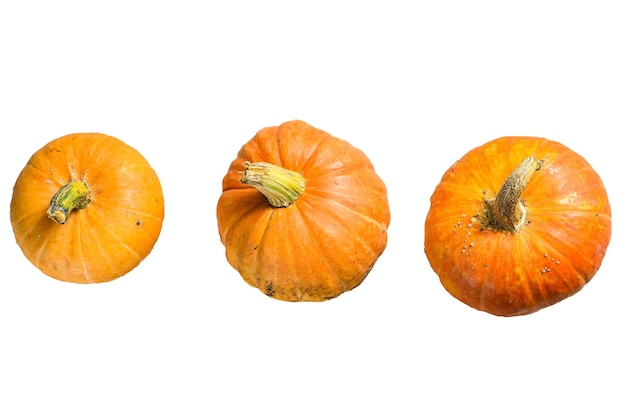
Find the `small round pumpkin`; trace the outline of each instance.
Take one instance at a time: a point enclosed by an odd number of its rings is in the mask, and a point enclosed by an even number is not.
[[[164,215],[164,204],[161,186],[158,177],[147,161],[138,151],[116,138],[100,133],[77,133],[64,136],[52,141],[33,154],[16,181],[10,206],[10,218],[17,243],[29,261],[46,274],[59,280],[77,283],[93,283],[111,281],[131,271],[150,253],[160,234]]]
[[[457,299],[476,309],[500,316],[512,316],[529,314],[556,303],[578,292],[597,272],[603,260],[611,235],[611,211],[606,191],[599,176],[584,158],[560,143],[543,138],[527,137],[504,137],[489,142],[470,151],[447,170],[431,197],[431,206],[425,222],[425,252],[432,268],[437,273],[444,288]]]
[[[386,187],[365,154],[347,142],[296,119],[274,127],[264,128],[242,147],[223,180],[223,192],[217,204],[217,218],[220,238],[225,247],[227,260],[240,274],[247,283],[273,298],[288,301],[321,301],[331,299],[360,285],[385,249],[390,216]]]

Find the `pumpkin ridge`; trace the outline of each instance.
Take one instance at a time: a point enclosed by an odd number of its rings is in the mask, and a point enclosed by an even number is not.
[[[527,306],[532,306],[535,299],[529,280],[525,280],[521,283],[517,283],[513,286],[511,282],[518,279],[520,277],[515,274],[504,274],[504,288],[513,288],[517,292],[524,293],[524,300],[519,303],[521,308],[516,311],[519,312],[526,311],[532,309]]]
[[[112,227],[107,226],[107,222],[103,220],[100,212],[91,211],[89,221],[84,223],[92,225],[90,227],[97,227],[101,230],[105,230],[109,236],[112,236],[119,245],[124,248],[136,259],[141,259],[135,251],[134,251],[123,242],[119,235],[112,233]],[[92,283],[96,282],[93,277],[85,261],[83,246],[82,242],[83,242],[81,226],[83,222],[77,222],[76,236],[74,239],[78,246],[79,258],[83,267],[83,272],[86,283]],[[95,245],[97,246],[99,254],[99,262],[104,263],[105,261],[109,265],[115,265],[108,250],[103,247],[100,240],[97,240],[89,244],[91,248]]]
[[[137,215],[138,216],[148,218],[156,221],[162,223],[163,221],[162,217],[161,219],[160,217],[148,212],[132,210],[132,213]]]
[[[558,291],[561,295],[560,299],[564,299],[570,296],[582,288],[588,280],[584,276],[580,269],[575,266],[568,257],[558,258],[558,266],[563,267],[567,267],[576,273],[579,279],[578,285],[574,286],[571,285],[571,280],[564,279],[563,272],[558,273],[558,285],[567,287],[568,291]],[[544,279],[538,280],[534,280],[526,280],[526,283],[529,288],[532,295],[538,292],[542,295],[541,300],[537,300],[537,297],[533,297],[533,300],[537,306],[549,305],[550,299],[554,297],[551,293],[548,282]],[[538,233],[532,231],[532,238],[526,238],[525,243],[532,245],[538,253],[543,249],[543,254],[560,253],[556,248]],[[543,272],[536,272],[542,274],[552,274],[550,266],[544,266],[542,271],[540,267],[537,268]],[[546,264],[550,265],[552,257],[546,255]],[[533,291],[530,284],[533,284],[537,290]]]
[[[39,212],[34,211],[33,213],[27,214],[19,218],[13,218],[13,228],[19,228],[20,224],[28,219],[32,217],[37,217],[41,215]],[[33,231],[29,230],[29,233]]]
[[[51,242],[54,236],[51,234],[47,234],[47,238],[46,240],[41,242],[41,244],[37,245],[39,248],[38,254],[32,258],[36,261],[32,263],[37,267],[39,268],[42,262],[42,259],[45,255],[46,249]],[[30,234],[33,231],[29,231]]]
[[[541,234],[534,231],[527,230],[526,232],[532,234],[532,239],[528,238],[527,237],[526,241],[535,242],[539,241],[545,248],[544,253],[551,254],[557,254],[561,251],[557,250],[554,245],[546,240]],[[567,264],[571,269],[577,273],[578,277],[582,280],[584,284],[587,280],[584,275],[580,269],[576,267],[569,257],[561,257],[563,258],[558,258],[559,264]],[[565,241],[559,241],[559,243],[569,248],[573,247]],[[539,249],[539,246],[536,242],[531,244]],[[572,288],[569,284],[568,288]]]
[[[55,182],[59,187],[63,185],[67,182],[67,178],[60,180],[58,178],[54,178],[55,176],[54,171],[49,169],[45,169],[44,167],[40,167],[34,164],[30,161],[29,161],[26,166],[28,168],[32,169],[37,172],[43,175],[43,177]],[[49,178],[48,175],[53,176],[53,178]]]
[[[337,176],[350,175],[357,175],[358,172],[363,170],[366,171],[372,171],[373,167],[365,161],[361,163],[356,165],[345,165],[339,168],[334,168],[330,170],[325,171],[311,178],[314,181],[318,181],[325,180],[327,176],[333,178]]]
[[[548,284],[542,279],[525,279],[523,282],[525,291],[528,295],[528,305],[543,305],[549,298]],[[546,251],[555,251],[554,247],[544,239],[539,236],[539,234],[529,230],[525,230],[526,236],[520,238],[528,252],[540,253],[541,252],[546,253]],[[541,299],[540,299],[535,295],[540,293]],[[528,236],[528,234],[532,235],[532,238]]]
[[[99,153],[100,145],[106,140],[112,138],[108,136],[96,135],[90,135],[82,138],[82,140],[87,140],[93,141],[93,145],[89,147],[90,151],[88,156],[83,164],[82,171],[79,179],[84,179],[86,175],[87,168],[95,164],[94,160],[97,153]],[[135,162],[126,165],[124,167],[133,168]],[[72,170],[71,165],[68,165],[68,169],[70,169],[70,173]],[[74,151],[73,146],[71,151]],[[84,157],[80,159],[85,159]]]
[[[225,229],[222,229],[222,233],[224,236],[228,235],[229,231],[240,222],[244,220],[248,215],[250,213],[256,210],[262,206],[270,206],[266,199],[260,200],[258,204],[252,207],[248,210],[244,212],[235,220],[229,223],[229,227]],[[224,191],[224,193],[229,192],[242,192],[240,193],[248,192],[251,190],[257,191],[252,187],[247,188],[231,189]]]
[[[336,271],[336,268],[332,267],[325,252],[321,248],[316,238],[316,234],[313,232],[312,227],[309,223],[308,217],[304,214],[303,209],[298,205],[294,205],[297,207],[297,211],[300,218],[300,222],[305,228],[319,255],[319,259],[323,260],[324,264],[325,264],[329,271],[331,271],[334,278],[335,282],[339,283],[344,291],[346,290],[346,285],[344,281],[337,279],[338,275]]]
[[[312,158],[319,150],[321,145],[330,139],[336,139],[326,132],[320,131],[304,122],[299,120],[292,120],[294,121],[284,123],[277,127],[276,134],[278,163],[275,164],[284,168],[294,170],[304,175],[305,167],[310,163]],[[283,141],[283,129],[299,129],[297,136],[300,139],[304,137],[307,141],[295,140],[296,145],[304,148],[306,147],[311,148],[315,147],[307,156],[292,160],[288,159],[291,152],[290,146],[285,147],[282,143],[288,143],[292,142],[292,138]],[[305,164],[301,167],[297,167],[296,164],[301,162],[304,158]],[[324,135],[320,141],[319,138],[320,133]],[[305,132],[300,132],[303,128]],[[292,164],[287,164],[287,162],[292,162]],[[287,158],[282,157],[286,154]],[[315,139],[316,143],[312,141]]]
[[[326,200],[338,207],[355,214],[362,219],[369,223],[375,224],[377,226],[382,230],[386,230],[387,228],[386,224],[364,214],[354,209],[344,205],[334,199],[336,195],[331,198],[317,194],[313,192],[309,192],[307,195],[310,197],[318,198]],[[335,217],[340,218],[340,215]],[[350,230],[349,226],[347,230]]]
[[[118,234],[114,232],[114,228],[109,226],[107,220],[102,218],[103,214],[101,211],[91,211],[89,220],[87,224],[93,225],[93,223],[97,223],[97,225],[101,230],[105,231],[110,236],[122,247],[137,260],[141,260],[142,259],[137,252],[133,250],[130,246],[125,243],[123,238]],[[102,254],[109,254],[109,251],[105,250],[101,250]],[[78,241],[82,243],[82,240]],[[98,246],[101,248],[103,246]]]
[[[327,142],[329,139],[329,137],[325,137],[325,138],[318,142],[313,150],[308,156],[306,159],[304,166],[303,165],[299,171],[299,173],[300,171],[304,177],[308,180],[308,179],[304,173],[308,172],[310,164],[315,164],[316,160],[314,160],[315,155],[319,152],[323,144]],[[330,174],[334,172],[328,172]],[[316,178],[321,176],[315,176]]]
[[[26,215],[18,219],[12,218],[12,225],[14,230],[23,229],[22,223],[26,222],[25,225],[34,225],[25,230],[20,230],[20,237],[16,235],[16,239],[19,246],[23,249],[26,249],[21,246],[26,243],[26,236],[34,234],[38,227],[38,223],[43,220],[45,222],[52,221],[46,217],[41,220],[41,212],[35,210],[34,212]],[[44,255],[44,250],[54,237],[53,235],[48,233],[45,242],[38,239],[40,243],[38,244],[31,243],[30,247],[39,247],[38,255],[31,257],[34,259],[33,264],[38,267],[41,263],[41,259]],[[36,220],[33,221],[27,221],[32,218]]]
[[[557,209],[546,211],[539,211],[538,214],[536,209],[532,213],[533,218],[549,218],[553,214],[561,214],[574,215],[582,217],[590,216],[591,218],[600,217],[606,220],[611,220],[611,215],[606,213],[602,213],[598,212],[595,208],[589,210],[579,209],[574,209],[563,208],[561,209]]]
[[[526,313],[534,311],[539,307],[547,305],[550,301],[551,297],[551,292],[546,281],[542,279],[533,279],[529,277],[516,284],[512,287],[510,283],[513,279],[513,276],[506,276],[506,282],[504,286],[511,288],[517,288],[525,297],[524,305],[531,306],[536,306],[532,308],[526,307],[522,310]],[[524,250],[517,250],[512,253],[518,254],[522,253],[526,254],[531,253],[560,253],[557,249],[537,232],[527,228],[520,232],[525,234],[518,237],[518,245],[522,246]],[[584,285],[584,278],[580,271],[573,265],[567,257],[559,258],[559,264],[576,272],[583,282],[578,289]],[[484,279],[481,283],[480,300],[480,305],[482,309],[488,306],[489,297],[485,297],[484,286]],[[570,294],[574,292],[574,288],[570,285],[562,278],[562,274],[559,274],[559,285],[566,285]],[[511,264],[522,264],[524,260],[516,258],[511,260]],[[541,273],[541,267],[537,266],[537,274]],[[491,277],[491,274],[486,274],[485,277]],[[531,273],[533,270],[525,269]],[[545,270],[549,274],[549,269]]]
[[[125,243],[123,239],[119,237],[118,233],[113,233],[112,228],[108,227],[106,229],[109,235],[115,238],[118,244],[122,247],[127,250],[127,252],[134,256],[137,260],[141,260],[141,258],[137,252],[132,249],[129,245]]]
[[[258,261],[264,251],[265,246],[263,243],[265,239],[266,233],[269,227],[274,215],[275,208],[273,208],[269,216],[267,216],[267,221],[262,228],[263,232],[259,241],[257,245],[258,249],[255,253],[255,256],[252,257],[254,264],[250,268],[251,271],[254,271],[254,277],[257,283],[257,288],[261,287],[260,286],[260,281],[259,277],[260,273],[259,269],[260,267]],[[234,223],[237,223],[245,219],[247,215],[243,215]],[[260,227],[260,225],[255,225],[256,227]]]
[[[358,212],[335,201],[329,198],[330,203],[343,210],[345,210],[355,214],[368,223],[374,225],[382,230],[386,230],[386,226],[383,224]],[[352,225],[347,223],[343,221],[343,217],[335,210],[329,210],[325,215],[332,215],[333,218],[336,219],[337,223],[342,225],[345,231],[345,232],[349,233],[353,230]],[[376,251],[365,241],[364,241],[359,234],[357,237],[362,247],[368,251],[370,255],[376,256]],[[323,197],[315,196],[318,198],[325,198]]]
[[[76,222],[76,238],[73,240],[78,243],[76,243],[79,255],[79,258],[81,262],[84,278],[87,283],[93,283],[93,280],[91,276],[90,271],[86,264],[85,259],[81,236],[82,235],[81,230],[81,222]],[[110,230],[110,227],[105,229]]]
[[[67,136],[57,144],[61,148],[66,148],[63,150],[65,162],[59,161],[59,165],[62,165],[69,173],[68,178],[65,178],[63,185],[69,181],[74,180],[79,180],[83,179],[82,173],[84,172],[82,163],[74,165],[74,164],[83,160],[79,157],[76,150],[81,148],[84,138],[77,134]],[[80,175],[74,175],[79,168],[82,171]]]
[[[277,160],[275,164],[281,167],[286,168],[284,165],[283,158],[284,147],[283,142],[281,138],[280,126],[276,131],[276,154]]]
[[[460,217],[462,217],[462,214],[455,214],[454,216],[450,216],[443,219],[436,221],[438,222],[433,222],[432,219],[434,215],[431,212],[428,217],[429,222],[428,223],[429,227],[442,227],[450,225],[453,227],[458,222]],[[477,213],[470,215],[467,213],[462,213],[467,214],[467,218],[471,219],[476,218]],[[433,210],[437,209],[437,207],[433,206]]]
[[[467,187],[458,186],[450,181],[442,181],[434,193],[439,193],[444,192],[450,195],[454,195],[458,206],[466,207],[472,203],[477,203],[476,209],[472,211],[466,211],[456,212],[444,218],[440,214],[451,211],[445,206],[445,202],[431,201],[431,208],[428,213],[429,225],[436,226],[443,226],[449,223],[455,224],[461,215],[468,218],[475,218],[483,210],[484,204],[484,200],[494,197],[496,193],[488,194],[482,194],[475,196],[468,194],[468,197],[464,197],[464,193],[467,193]],[[437,218],[437,222],[432,221],[432,217]]]
[[[490,287],[486,285],[486,281],[489,280],[493,281],[494,276],[492,272],[495,268],[493,267],[494,262],[483,263],[488,266],[487,272],[484,276],[478,275],[476,276],[482,278],[479,284],[478,298],[481,308],[485,308],[490,300],[490,298],[488,295],[488,291]],[[491,243],[492,250],[499,244],[495,241]]]

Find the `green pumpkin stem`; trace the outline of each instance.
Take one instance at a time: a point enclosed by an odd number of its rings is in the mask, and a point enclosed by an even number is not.
[[[253,186],[265,196],[271,206],[276,208],[287,207],[296,201],[304,191],[305,185],[305,180],[303,176],[297,172],[286,169],[269,163],[261,162],[244,162],[245,169],[240,182]]]
[[[72,210],[85,208],[91,200],[91,192],[88,186],[82,181],[73,180],[60,188],[51,199],[47,214],[49,218],[59,224],[65,224]]]
[[[495,199],[485,200],[485,210],[482,221],[483,227],[491,229],[517,233],[526,221],[527,210],[521,198],[522,194],[529,182],[535,172],[541,168],[542,164],[533,157],[528,157],[509,175],[500,189]]]

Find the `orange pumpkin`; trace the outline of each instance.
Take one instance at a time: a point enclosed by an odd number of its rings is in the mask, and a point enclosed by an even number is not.
[[[511,316],[529,314],[556,303],[576,293],[594,276],[601,264],[611,237],[611,211],[606,191],[599,176],[581,156],[560,143],[542,138],[526,137],[504,137],[489,142],[472,150],[449,168],[434,191],[425,224],[425,251],[431,266],[448,292],[471,307],[499,316]]]
[[[98,133],[78,133],[64,136],[50,142],[32,156],[16,180],[10,207],[10,217],[16,241],[29,261],[46,274],[59,280],[78,283],[93,283],[113,280],[132,270],[150,253],[160,234],[164,213],[164,204],[161,186],[157,175],[140,153],[116,138]]]
[[[386,187],[363,152],[348,143],[298,120],[261,130],[242,147],[223,180],[223,192],[217,204],[217,216],[220,239],[225,246],[227,260],[241,275],[247,283],[273,298],[288,301],[321,301],[333,298],[356,287],[363,281],[385,249],[390,218]]]

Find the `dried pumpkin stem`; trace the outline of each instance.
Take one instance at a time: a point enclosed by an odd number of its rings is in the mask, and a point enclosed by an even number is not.
[[[49,207],[47,211],[48,217],[59,224],[65,224],[71,212],[76,209],[81,209],[87,206],[91,200],[91,192],[88,186],[82,181],[73,180],[60,188],[51,199]]]
[[[295,202],[304,191],[305,185],[305,180],[303,176],[297,172],[286,169],[269,163],[261,162],[244,162],[245,170],[242,175],[241,182],[252,186],[258,190],[267,198],[270,205],[277,208],[282,207],[286,207]]]
[[[520,229],[526,220],[527,210],[521,198],[523,192],[535,172],[541,168],[541,162],[532,157],[528,157],[509,175],[500,189],[495,199],[485,201],[487,221],[488,228],[517,233]]]

